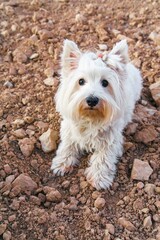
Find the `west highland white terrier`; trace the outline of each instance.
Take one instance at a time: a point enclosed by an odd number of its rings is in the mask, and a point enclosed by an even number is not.
[[[89,163],[89,167],[85,171],[86,178],[91,185],[97,189],[106,189],[112,184],[116,171],[116,164],[118,159],[122,154],[122,147],[123,139],[122,132],[125,127],[131,120],[136,101],[139,99],[142,86],[142,79],[139,70],[129,62],[128,51],[128,46],[126,40],[119,41],[108,54],[98,54],[90,52],[81,52],[75,43],[65,39],[61,61],[61,80],[59,88],[55,97],[57,110],[60,114],[62,118],[60,134],[61,141],[58,148],[56,155],[53,159],[51,168],[55,174],[62,175],[66,172],[70,172],[73,168],[73,166],[78,164],[83,152],[92,153]]]

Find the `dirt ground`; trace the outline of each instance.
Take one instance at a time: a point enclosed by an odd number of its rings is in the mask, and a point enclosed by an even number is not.
[[[135,1],[97,0],[82,1],[68,0],[16,0],[4,1],[0,0],[0,239],[11,240],[99,240],[160,240],[160,113],[160,109],[149,87],[160,80],[159,64],[160,60],[159,36],[160,28],[160,21],[159,14],[160,6],[158,0]],[[39,137],[49,128],[53,129],[55,133],[59,134],[59,117],[55,110],[53,98],[59,82],[59,60],[64,38],[72,39],[83,49],[98,49],[98,44],[106,44],[109,50],[119,40],[127,38],[129,46],[130,58],[141,71],[144,81],[141,99],[137,104],[132,123],[127,128],[124,133],[124,153],[117,166],[118,168],[116,177],[112,186],[109,190],[97,191],[88,184],[83,174],[87,163],[84,159],[78,168],[77,166],[72,173],[63,177],[54,176],[50,169],[51,161],[56,151],[45,153],[42,149]],[[151,169],[150,174],[142,167],[142,175],[147,173],[146,180],[138,178],[133,180],[132,173],[134,159],[139,159]],[[50,79],[44,82],[46,78]]]

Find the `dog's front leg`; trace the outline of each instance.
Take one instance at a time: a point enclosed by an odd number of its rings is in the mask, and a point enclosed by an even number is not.
[[[73,166],[77,164],[78,164],[78,152],[74,145],[69,143],[69,138],[67,142],[62,139],[62,141],[60,144],[58,149],[56,153],[56,156],[53,158],[51,168],[55,174],[63,176],[65,172],[70,172],[73,170]]]
[[[85,170],[87,180],[90,184],[98,190],[101,189],[107,189],[112,184],[116,171],[116,166],[118,155],[119,157],[122,153],[122,136],[121,139],[118,140],[120,141],[114,140],[112,144],[108,146],[106,143],[106,147],[99,150],[96,150],[91,157],[90,162],[90,166]]]

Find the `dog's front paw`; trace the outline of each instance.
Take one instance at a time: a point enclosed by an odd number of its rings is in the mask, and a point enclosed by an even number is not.
[[[63,176],[65,173],[72,172],[73,168],[73,165],[75,165],[79,162],[72,156],[64,158],[66,157],[59,155],[54,158],[53,157],[51,168],[55,174]]]
[[[103,189],[108,189],[112,184],[114,177],[114,172],[109,173],[107,170],[102,172],[103,171],[99,171],[95,172],[93,167],[88,167],[85,172],[86,178],[89,183],[95,188],[98,190]]]

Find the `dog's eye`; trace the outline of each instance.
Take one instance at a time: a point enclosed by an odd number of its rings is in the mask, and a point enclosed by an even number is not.
[[[81,86],[85,84],[85,80],[83,79],[79,79],[79,85],[81,85]]]
[[[107,80],[103,79],[101,82],[101,83],[103,87],[107,87],[108,85],[109,84]]]

